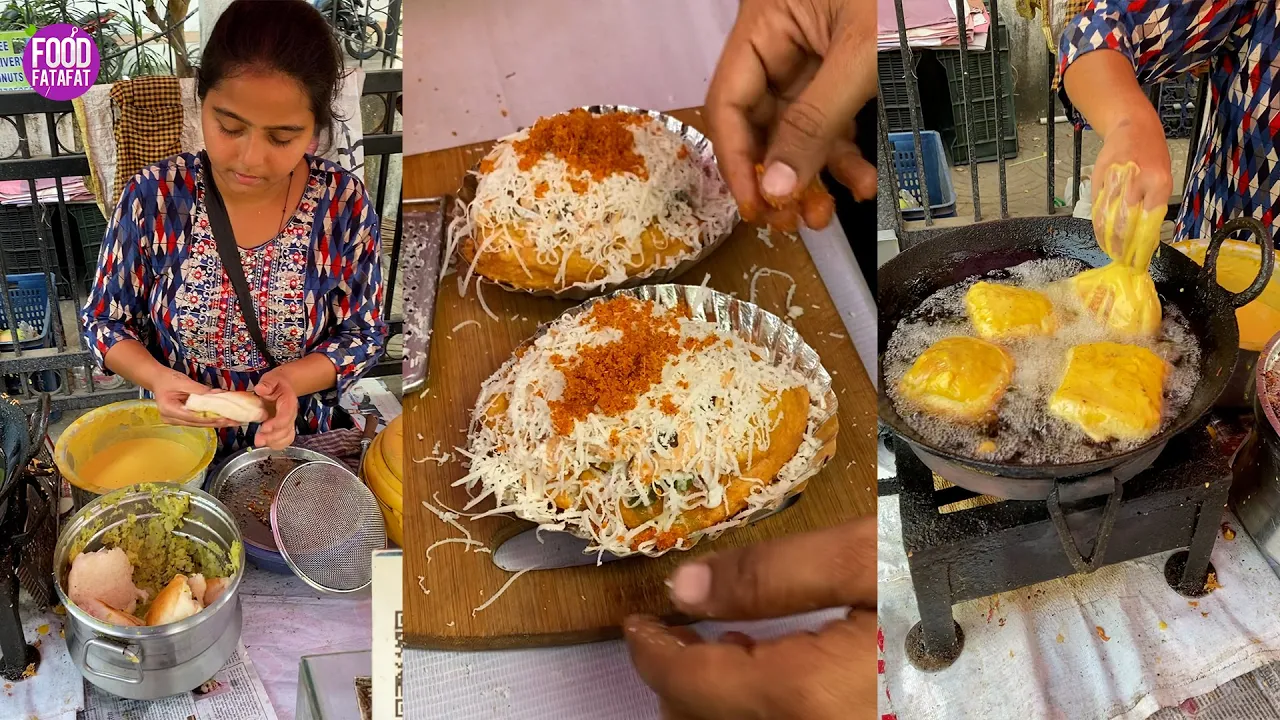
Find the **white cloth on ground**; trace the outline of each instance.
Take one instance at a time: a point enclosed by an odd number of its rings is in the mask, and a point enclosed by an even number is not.
[[[954,606],[954,616],[965,632],[965,648],[954,666],[929,674],[912,668],[905,656],[904,637],[919,617],[903,545],[897,497],[881,497],[879,507],[879,618],[884,643],[880,701],[881,716],[894,714],[903,720],[942,720],[946,719],[1025,720],[1029,718],[1138,720],[1214,688],[1280,658],[1280,619],[1273,610],[1280,597],[1280,582],[1239,522],[1228,513],[1223,519],[1237,532],[1233,541],[1218,538],[1212,557],[1221,588],[1195,602],[1176,594],[1163,580],[1164,553],[1099,569],[1096,573],[1051,581]]]

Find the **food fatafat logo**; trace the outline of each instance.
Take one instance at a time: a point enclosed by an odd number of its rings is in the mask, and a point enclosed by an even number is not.
[[[81,96],[96,82],[100,66],[99,51],[91,36],[81,28],[71,24],[56,24],[37,29],[29,25],[24,33],[30,37],[22,51],[24,74],[32,89],[45,98],[57,101],[68,101]]]

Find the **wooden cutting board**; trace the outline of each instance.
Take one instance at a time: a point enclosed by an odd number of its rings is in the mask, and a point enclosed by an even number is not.
[[[752,271],[765,266],[788,273],[798,284],[791,304],[804,310],[794,324],[831,373],[839,405],[838,450],[825,469],[810,480],[801,500],[779,514],[683,552],[673,552],[657,559],[640,557],[581,567],[531,571],[521,576],[488,608],[474,612],[513,576],[492,563],[492,554],[468,551],[461,542],[436,546],[429,562],[424,551],[438,541],[462,535],[422,505],[423,501],[460,510],[469,500],[464,490],[451,485],[466,472],[456,448],[465,447],[467,426],[480,386],[542,322],[550,321],[575,303],[506,292],[493,286],[484,287],[484,299],[499,321],[486,316],[472,286],[462,298],[454,275],[441,283],[435,312],[426,389],[405,397],[405,554],[404,639],[408,646],[433,649],[492,649],[570,644],[620,637],[620,622],[630,613],[648,613],[676,621],[664,581],[679,563],[702,553],[837,524],[856,516],[874,514],[876,503],[876,395],[803,241],[774,234],[770,249],[753,228],[742,223],[724,245],[679,280],[697,286],[709,272],[711,288],[749,300]],[[407,157],[404,170],[404,194],[408,199],[455,193],[466,171],[485,155],[490,143]],[[496,517],[473,521],[464,517],[457,520],[490,550],[532,526],[525,521]],[[756,302],[767,311],[786,317],[789,280],[768,273],[757,280]],[[700,129],[704,124],[699,110],[672,113]],[[476,511],[493,507],[487,500]],[[853,230],[853,237],[870,236]]]

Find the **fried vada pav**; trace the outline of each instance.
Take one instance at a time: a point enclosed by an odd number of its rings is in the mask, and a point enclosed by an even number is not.
[[[600,287],[674,267],[695,256],[731,230],[737,218],[737,206],[713,161],[656,118],[631,112],[594,113],[579,109],[539,119],[535,125],[498,142],[479,164],[475,194],[462,215],[449,225],[450,248],[456,248],[468,282],[473,273],[511,288],[531,292]]]
[[[942,339],[932,345],[920,355],[899,382],[898,390],[903,399],[924,412],[962,423],[979,423],[991,417],[1008,387],[1015,368],[1014,359],[1007,350],[991,342],[968,336],[956,336]]]
[[[1034,290],[1008,285],[980,281],[971,287],[965,295],[965,304],[968,315],[979,336],[987,340],[1001,340],[1053,334],[1057,328],[1053,304],[1047,296]]]
[[[1109,342],[1073,346],[1068,352],[1066,368],[1062,381],[1049,399],[1048,408],[1051,415],[1075,425],[1096,443],[1111,440],[1140,441],[1150,437],[1159,429],[1162,420],[1164,384],[1169,365],[1148,348]]]

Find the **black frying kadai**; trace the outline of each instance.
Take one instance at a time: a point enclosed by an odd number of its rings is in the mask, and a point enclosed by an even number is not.
[[[1162,247],[1153,259],[1149,270],[1163,302],[1177,307],[1184,314],[1201,347],[1201,377],[1189,402],[1175,420],[1141,446],[1082,463],[1037,465],[975,460],[934,444],[906,424],[885,392],[883,362],[889,339],[899,322],[935,292],[976,275],[1038,259],[1064,256],[1097,268],[1110,261],[1098,246],[1088,219],[1041,217],[1010,219],[976,224],[941,234],[898,255],[879,268],[878,283],[880,391],[879,396],[879,419],[917,450],[977,472],[1006,478],[1045,479],[1072,478],[1096,474],[1141,458],[1189,428],[1212,407],[1224,389],[1237,361],[1238,329],[1234,310],[1259,296],[1269,279],[1274,265],[1274,253],[1267,229],[1251,217],[1228,221],[1211,239],[1204,268],[1172,248]],[[1215,282],[1217,257],[1223,239],[1245,230],[1252,232],[1263,247],[1261,271],[1251,286],[1241,293],[1230,293]]]

